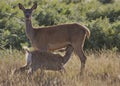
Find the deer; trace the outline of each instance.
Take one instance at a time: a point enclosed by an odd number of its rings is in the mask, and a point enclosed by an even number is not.
[[[33,47],[37,50],[46,51],[52,51],[63,48],[69,45],[70,45],[75,49],[73,50],[75,53],[79,58],[81,62],[81,67],[80,72],[82,75],[82,71],[83,72],[85,68],[85,64],[87,59],[84,53],[83,49],[86,38],[89,38],[90,36],[90,31],[86,26],[76,23],[66,24],[62,24],[58,25],[48,26],[40,27],[36,28],[32,26],[32,22],[31,20],[33,9],[34,11],[37,7],[37,3],[33,3],[35,4],[30,8],[28,9],[24,8],[24,7],[20,2],[18,5],[20,10],[22,10],[24,14],[25,18],[26,32],[26,34],[31,43],[32,47]]]
[[[66,54],[63,56],[62,56],[59,54],[54,54],[50,52],[45,52],[37,50],[30,51],[29,49],[25,47],[24,49],[26,53],[25,58],[26,56],[26,64],[18,69],[15,69],[14,73],[21,72],[25,72],[23,71],[28,70],[28,74],[32,74],[37,70],[39,69],[44,70],[61,71],[60,72],[64,71],[65,72],[64,66],[68,61],[69,60],[73,50],[73,46],[72,48],[69,44],[69,46],[67,46],[66,50]]]

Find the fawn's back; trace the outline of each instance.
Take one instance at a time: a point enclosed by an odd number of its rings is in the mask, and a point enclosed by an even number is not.
[[[41,68],[49,70],[60,70],[63,65],[62,66],[63,61],[63,57],[57,54],[53,54],[49,52],[41,52],[37,51],[33,51],[31,52],[32,56],[32,61],[31,66],[34,68]]]

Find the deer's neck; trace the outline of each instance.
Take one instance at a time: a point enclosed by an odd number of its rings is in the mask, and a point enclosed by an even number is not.
[[[68,49],[67,47],[66,52],[63,58],[63,64],[66,64],[68,60],[69,60],[71,55],[73,51],[73,49],[70,45],[70,48],[68,45]]]
[[[34,30],[32,26],[32,23],[30,19],[28,19],[30,20],[26,19],[26,33],[29,39],[31,40],[32,39],[34,34]]]

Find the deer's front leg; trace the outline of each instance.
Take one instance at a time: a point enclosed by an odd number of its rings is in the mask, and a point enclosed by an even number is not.
[[[25,65],[19,68],[20,69],[15,69],[13,72],[13,74],[21,72],[23,72],[27,69],[28,69],[27,65]]]

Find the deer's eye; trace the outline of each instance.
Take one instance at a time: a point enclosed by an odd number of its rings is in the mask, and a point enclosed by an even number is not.
[[[29,13],[30,14],[32,13],[27,11],[26,10],[25,14]]]

